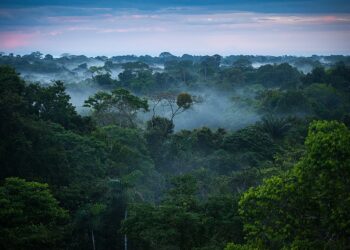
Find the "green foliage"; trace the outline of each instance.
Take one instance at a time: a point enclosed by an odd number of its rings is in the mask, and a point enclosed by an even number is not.
[[[149,131],[151,133],[156,133],[162,135],[160,136],[165,136],[172,133],[174,128],[174,124],[169,120],[166,118],[158,116],[156,116],[151,119],[152,120],[147,121],[147,131]]]
[[[324,83],[327,81],[327,77],[326,73],[325,68],[321,67],[317,67],[313,69],[312,72],[307,74],[303,79],[303,83],[306,85],[314,83]]]
[[[101,91],[92,96],[91,95],[87,101],[86,99],[84,106],[87,107],[92,108],[94,112],[93,114],[95,120],[99,125],[104,126],[113,124],[117,124],[124,127],[136,127],[136,115],[138,111],[148,111],[148,104],[146,99],[143,99],[131,94],[128,90],[117,88],[110,93]]]
[[[96,73],[97,75],[102,73],[103,71],[103,67],[93,66],[92,65],[89,69],[90,73],[91,72],[93,79],[95,76]]]
[[[119,166],[117,170],[122,171],[125,167],[125,172],[122,174],[127,174],[134,170],[141,169],[147,170],[152,167],[152,162],[149,156],[148,150],[146,147],[146,142],[143,137],[140,133],[140,131],[128,128],[121,128],[117,126],[110,126],[106,127],[103,127],[94,132],[95,137],[99,139],[104,141],[109,149],[111,159],[115,159],[118,164],[122,164],[124,166]]]
[[[330,120],[331,119],[339,119],[347,112],[347,108],[344,99],[345,97],[341,95],[339,91],[337,91],[334,87],[324,84],[312,84],[305,89],[305,93],[312,108],[313,112],[318,118]]]
[[[173,60],[168,60],[164,63],[164,67],[167,72],[174,78],[179,81],[184,82],[182,83],[188,84],[192,83],[196,80],[196,76],[194,72],[194,65],[192,61],[188,60],[179,60],[181,61]]]
[[[237,197],[229,194],[219,194],[217,195],[211,195],[205,203],[203,208],[204,212],[202,216],[203,223],[205,226],[205,231],[204,235],[210,239],[211,244],[218,246],[222,249],[222,248],[228,241],[232,241],[238,243],[243,241],[243,226],[241,218],[238,213],[238,201]]]
[[[239,68],[234,67],[230,68],[232,67],[228,68],[221,69],[220,74],[220,83],[225,86],[224,87],[225,89],[229,87],[227,86],[234,86],[238,84],[243,84],[246,80],[246,76],[243,71]]]
[[[25,83],[20,79],[18,74],[12,68],[4,66],[0,66],[0,118],[2,122],[0,123],[1,133],[3,135],[10,134],[8,133],[17,127],[12,126],[16,126],[16,122],[21,112],[26,112],[27,106],[23,97],[25,90]]]
[[[253,246],[248,245],[244,245],[238,244],[231,243],[227,244],[227,245],[224,250],[262,250],[258,248]]]
[[[311,109],[310,104],[307,98],[303,92],[299,90],[291,90],[287,91],[275,90],[266,90],[262,92],[256,97],[259,103],[258,109],[262,112],[267,114],[271,113],[274,114],[289,115],[293,114],[300,115],[304,115],[310,113]]]
[[[192,96],[190,94],[186,93],[181,93],[177,96],[176,103],[177,104],[179,108],[180,107],[184,109],[186,109],[190,108],[193,103]]]
[[[151,158],[148,150],[147,143],[140,131],[138,130],[127,128],[121,128],[117,126],[109,126],[98,129],[94,134],[97,139],[105,142],[107,147],[108,159],[112,160],[109,175],[110,176],[118,177],[118,181],[126,188],[133,192],[137,200],[152,200],[156,199],[156,191],[162,184],[162,178],[154,171],[154,164]]]
[[[95,76],[94,77],[94,81],[99,85],[103,87],[105,87],[112,86],[116,84],[116,81],[111,78],[111,74],[109,73],[105,73],[107,74],[99,74]]]
[[[329,83],[335,88],[345,92],[345,93],[349,94],[350,90],[349,85],[350,87],[350,67],[346,66],[344,62],[341,61],[336,63],[335,67],[332,68],[329,73]]]
[[[128,219],[124,221],[123,228],[124,232],[128,234],[130,238],[139,238],[145,243],[153,249],[163,249],[173,245],[181,249],[190,249],[198,243],[199,232],[198,231],[200,223],[200,216],[194,211],[198,205],[194,195],[195,189],[195,180],[190,176],[184,176],[173,180],[174,187],[169,193],[169,195],[165,201],[159,207],[155,207],[145,204],[132,207]],[[146,223],[142,218],[147,218]]]
[[[1,66],[2,74],[0,83],[4,85],[9,84],[9,87],[3,86],[0,93],[9,98],[1,99],[4,118],[1,123],[2,135],[0,139],[0,152],[1,180],[11,176],[16,176],[32,180],[49,183],[55,196],[63,207],[68,210],[72,216],[68,226],[52,232],[45,229],[45,223],[49,223],[51,219],[47,219],[34,228],[22,226],[17,232],[30,237],[22,240],[30,243],[30,239],[44,241],[36,249],[51,249],[60,248],[66,240],[65,245],[76,249],[86,249],[85,240],[90,241],[89,237],[84,237],[86,230],[81,229],[84,223],[77,219],[81,213],[81,209],[92,204],[101,204],[107,207],[105,211],[98,216],[100,225],[97,229],[96,236],[97,245],[102,241],[114,243],[110,245],[116,245],[115,240],[118,235],[116,227],[111,226],[105,234],[100,233],[106,230],[109,218],[113,218],[116,222],[121,221],[123,212],[116,209],[116,199],[120,202],[121,198],[109,198],[110,194],[107,187],[103,184],[108,178],[115,178],[120,160],[112,158],[104,141],[96,139],[88,134],[88,130],[78,129],[79,133],[64,128],[59,124],[53,122],[63,123],[68,120],[68,128],[71,128],[70,124],[79,125],[74,118],[79,117],[72,106],[68,103],[69,97],[65,94],[63,85],[59,83],[48,87],[41,87],[37,85],[25,85],[13,70]],[[33,213],[37,211],[33,207],[35,199],[28,195],[28,209],[33,209]],[[31,211],[23,210],[22,216],[31,216]],[[7,249],[28,249],[23,246],[18,245]],[[3,236],[17,245],[13,238],[7,237],[4,232]],[[17,104],[12,106],[10,101],[16,99]],[[66,238],[62,239],[63,233],[67,233]],[[34,214],[40,219],[39,212]],[[120,188],[115,194],[121,193]],[[21,239],[18,244],[24,244]],[[93,215],[87,214],[88,219]],[[56,223],[53,219],[51,223]],[[35,231],[39,235],[34,235]],[[71,233],[71,237],[67,236]]]
[[[78,115],[74,107],[70,102],[70,96],[65,92],[65,88],[63,82],[59,81],[55,81],[51,86],[46,87],[42,87],[38,85],[30,85],[26,88],[26,92],[25,96],[26,100],[30,106],[31,111],[35,113],[40,119],[49,121],[57,123],[68,129],[71,129],[77,131],[88,131],[92,129],[92,125],[89,118],[84,118]]]
[[[122,66],[124,70],[140,71],[149,69],[149,68],[148,64],[147,64],[143,62],[137,61],[139,62],[132,62],[124,63]]]
[[[212,55],[214,56],[205,56],[201,61],[199,66],[200,68],[200,72],[203,76],[205,81],[206,80],[209,79],[207,78],[212,76],[218,71],[220,64],[221,60],[221,56],[217,55]]]
[[[244,71],[251,70],[252,68],[250,59],[246,57],[241,56],[240,58],[239,58],[232,64],[234,68],[240,69],[240,70]]]
[[[155,161],[155,163],[159,163],[166,150],[165,144],[167,139],[172,132],[173,134],[174,124],[169,119],[162,117],[156,116],[151,119],[152,120],[147,121],[145,134],[145,138],[147,142],[150,153],[152,157]],[[157,164],[156,167],[158,167]]]
[[[123,64],[124,71],[122,72],[118,75],[119,79],[119,84],[124,88],[133,90],[134,92],[141,93],[146,93],[153,89],[154,82],[154,78],[151,70],[148,65],[142,62],[130,62]]]
[[[225,243],[234,240],[241,241],[241,223],[237,213],[237,207],[234,206],[235,200],[231,197],[220,196],[211,198],[207,203],[201,204],[196,195],[197,190],[196,185],[196,181],[193,176],[189,175],[177,176],[172,181],[172,187],[164,201],[158,206],[147,204],[135,204],[130,209],[129,217],[123,223],[123,230],[134,243],[137,249],[142,249],[146,248],[153,249],[205,249],[209,246],[214,247],[208,249],[216,249],[224,247]]]
[[[251,157],[250,163],[252,163],[256,160],[271,159],[278,150],[278,148],[269,135],[255,127],[251,126],[240,130],[225,137],[223,143],[223,148],[229,151],[234,152],[238,152],[243,156],[242,161],[246,157]],[[243,154],[246,154],[249,153],[249,156]]]
[[[296,171],[300,177],[301,182],[305,184],[305,189],[311,193],[311,197],[318,197],[312,201],[318,212],[320,229],[314,224],[317,233],[324,237],[325,242],[329,242],[330,244],[339,242],[348,243],[350,232],[350,226],[349,207],[350,205],[348,181],[350,177],[350,130],[343,124],[333,121],[329,122],[316,122],[312,123],[309,129],[309,134],[305,142],[307,149],[307,155],[296,167]]]
[[[198,250],[237,249],[346,249],[349,243],[349,164],[349,128],[335,121],[311,123],[305,146],[303,144],[310,121],[314,118],[343,120],[348,126],[349,92],[349,66],[339,63],[326,70],[314,58],[234,56],[222,58],[218,55],[204,57],[185,55],[180,58],[164,52],[159,58],[150,56],[98,57],[91,59],[104,62],[104,66],[87,68],[91,61],[88,57],[66,55],[58,59],[35,52],[26,56],[0,55],[0,65],[5,63],[34,72],[47,72],[62,73],[73,76],[90,73],[88,79],[79,83],[83,88],[87,84],[108,89],[113,85],[127,88],[97,93],[85,102],[92,110],[91,116],[82,117],[76,112],[63,83],[59,81],[44,85],[25,83],[13,69],[5,66],[0,66],[0,180],[3,184],[0,188],[0,248],[11,249],[99,249],[124,249],[124,232],[130,249],[194,249]],[[174,132],[174,118],[191,107],[199,100],[189,94],[208,87],[219,88],[225,92],[235,94],[234,102],[239,106],[257,110],[262,116],[261,122],[236,130],[199,128]],[[128,90],[153,96],[152,102],[169,108],[168,118],[158,116],[154,107],[152,119],[144,126],[138,126],[137,113],[148,110],[147,100],[133,94]],[[305,75],[286,63],[262,66],[256,69],[250,65],[258,59],[259,63],[288,61],[296,65],[318,66],[309,74]],[[111,78],[111,70],[118,70],[120,65],[124,70],[116,81]],[[52,196],[47,185],[22,180],[17,178],[48,183],[52,192]],[[70,65],[78,68],[71,71],[60,65]],[[347,58],[334,56],[328,59],[332,61]],[[164,62],[164,70],[153,66]],[[100,126],[92,126],[91,120]]]
[[[331,249],[343,249],[348,243],[350,231],[349,219],[349,188],[348,181],[350,173],[350,130],[340,123],[333,121],[331,122],[315,122],[310,125],[309,133],[305,143],[307,149],[306,156],[294,167],[293,171],[285,175],[273,177],[265,181],[263,185],[256,188],[252,188],[243,195],[239,203],[240,207],[240,213],[244,222],[244,228],[248,241],[252,243],[256,241],[262,242],[264,246],[270,249],[280,249],[285,246],[294,249],[307,246],[312,249],[320,248]]]
[[[287,63],[281,63],[283,64],[273,65],[270,64],[262,66],[256,71],[255,78],[255,83],[260,83],[267,87],[279,87],[283,89],[295,89],[301,82],[301,75],[298,70]]]
[[[291,122],[287,119],[285,118],[281,118],[270,115],[263,117],[261,122],[258,123],[258,127],[264,132],[270,135],[274,140],[282,138],[288,131],[291,127],[292,126]]]
[[[249,189],[242,197],[240,201],[240,213],[243,218],[244,224],[244,229],[248,240],[261,239],[270,249],[280,249],[285,244],[291,243],[288,241],[296,236],[292,232],[297,226],[294,220],[297,215],[302,212],[298,206],[294,192],[296,187],[295,181],[291,178],[286,180],[280,177],[272,177],[264,182],[262,185],[255,189]]]
[[[65,232],[64,230],[68,220],[68,215],[67,211],[61,208],[58,202],[52,195],[48,188],[48,185],[35,182],[28,182],[22,179],[16,178],[7,178],[0,188],[0,248],[5,249],[56,249],[57,246],[62,245],[62,240]]]

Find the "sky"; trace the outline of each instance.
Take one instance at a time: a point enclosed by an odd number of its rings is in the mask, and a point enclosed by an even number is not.
[[[37,51],[58,56],[63,53],[80,54],[91,56],[104,55],[108,56],[132,54],[137,55],[157,55],[165,50],[176,55],[188,54],[203,55],[219,54],[224,55],[248,54],[253,55],[300,55],[307,56],[315,54],[322,55],[339,54],[350,55],[350,0],[344,0],[266,0],[201,0],[143,0],[102,0],[96,1],[84,0],[0,0],[0,51],[5,53],[24,54]]]

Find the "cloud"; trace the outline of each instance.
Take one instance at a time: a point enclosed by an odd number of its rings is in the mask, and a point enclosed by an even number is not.
[[[131,9],[97,8],[81,7],[37,7],[39,8],[0,9],[0,27],[4,34],[0,38],[0,44],[4,49],[11,50],[18,48],[30,51],[47,50],[43,52],[60,54],[64,52],[75,53],[116,55],[121,53],[142,54],[148,53],[157,54],[165,49],[176,53],[193,53],[208,54],[212,53],[233,54],[241,53],[248,54],[302,54],[325,53],[350,53],[350,49],[347,43],[350,37],[350,14],[324,13],[320,14],[270,13],[209,9],[200,7],[172,8],[168,7],[154,11]]]
[[[128,28],[110,29],[98,29],[98,33],[119,33],[142,32],[163,32],[168,31],[164,28],[160,27],[139,27],[137,28]]]
[[[28,34],[19,33],[11,32],[0,32],[0,47],[3,49],[8,49],[13,50],[22,47],[30,45],[33,39],[36,35],[36,33]]]

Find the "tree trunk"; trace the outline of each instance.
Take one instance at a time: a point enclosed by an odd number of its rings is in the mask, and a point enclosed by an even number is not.
[[[127,242],[128,244],[127,239],[127,234],[124,234],[124,250],[127,250]],[[124,219],[126,220],[128,215],[127,213],[127,209],[126,208],[125,213]]]
[[[91,231],[91,236],[92,240],[93,250],[96,250],[95,245],[95,239],[93,229]]]

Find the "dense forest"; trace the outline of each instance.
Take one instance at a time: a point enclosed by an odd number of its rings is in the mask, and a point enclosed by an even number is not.
[[[145,56],[85,57],[65,54],[59,57],[34,52],[23,56],[0,53],[0,249],[78,249],[105,250],[114,249],[137,250],[178,250],[329,249],[349,249],[350,243],[350,56],[317,56],[305,57],[283,56],[200,56],[184,55],[180,57],[164,52],[157,57]]]

